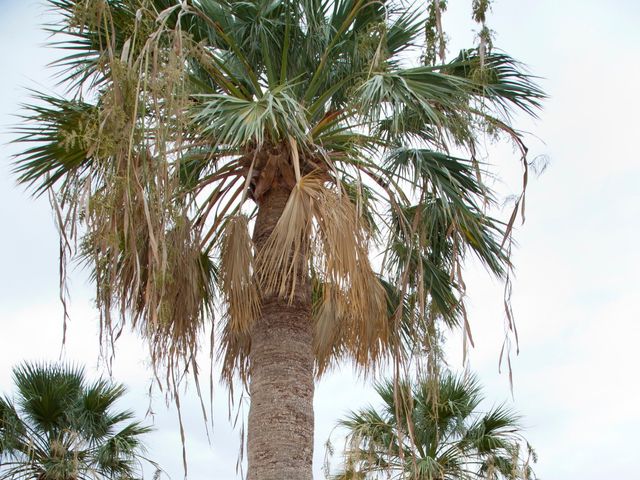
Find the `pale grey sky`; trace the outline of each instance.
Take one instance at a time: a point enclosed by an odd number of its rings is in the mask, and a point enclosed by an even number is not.
[[[473,266],[468,273],[469,311],[477,347],[471,354],[472,366],[487,387],[488,402],[507,401],[524,415],[527,437],[540,454],[536,473],[543,479],[590,480],[605,478],[637,478],[637,433],[640,421],[637,348],[640,343],[640,251],[636,245],[640,229],[640,164],[634,140],[640,127],[638,85],[640,74],[640,3],[636,1],[542,0],[496,0],[487,24],[497,32],[496,45],[527,64],[550,95],[539,121],[522,123],[530,133],[531,156],[546,155],[552,160],[545,174],[530,182],[526,224],[517,230],[516,275],[513,298],[521,342],[521,354],[513,360],[515,401],[510,400],[508,378],[496,370],[504,323],[501,286]],[[57,299],[57,237],[46,199],[32,200],[15,183],[9,172],[13,144],[0,149],[0,266],[0,391],[10,390],[10,367],[24,359],[57,359],[60,351],[61,308]],[[52,83],[44,66],[57,55],[42,45],[47,37],[37,28],[45,19],[35,0],[0,0],[0,130],[5,132],[28,94],[23,87],[51,89]],[[190,479],[233,480],[239,434],[227,422],[226,393],[218,387],[215,405],[215,429],[212,446],[208,446],[193,390],[184,393]],[[316,478],[320,479],[325,440],[338,417],[348,410],[374,401],[371,390],[344,370],[321,380],[316,393]],[[71,321],[64,358],[85,363],[92,372],[97,360],[97,318],[91,302],[92,292],[80,271],[73,274]],[[129,386],[128,402],[143,416],[149,403],[146,394],[150,371],[145,366],[145,349],[131,335],[120,342],[114,376]],[[153,403],[156,432],[149,436],[149,456],[158,461],[175,480],[182,477],[180,443],[175,412],[157,398]],[[444,21],[451,36],[451,53],[471,42],[473,25],[468,19],[471,0],[452,0]],[[506,173],[502,192],[515,191],[519,180],[517,158],[508,146],[491,146],[489,160]],[[453,338],[449,341],[452,367],[460,366],[461,339]]]

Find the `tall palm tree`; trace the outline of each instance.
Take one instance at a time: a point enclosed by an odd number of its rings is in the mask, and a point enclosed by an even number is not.
[[[480,385],[474,376],[459,376],[445,372],[437,380],[438,395],[434,395],[432,381],[419,381],[414,383],[386,381],[377,385],[376,390],[382,401],[381,409],[371,407],[352,412],[338,423],[348,432],[343,471],[331,478],[337,480],[387,478],[413,480],[518,479],[529,480],[535,478],[530,464],[536,460],[535,453],[522,436],[518,415],[503,405],[495,407],[485,412],[479,410],[482,397]]]
[[[436,63],[429,54],[420,60],[426,13],[399,1],[341,0],[91,0],[48,0],[60,18],[51,28],[65,53],[57,63],[67,94],[64,98],[38,93],[19,130],[26,149],[15,164],[19,179],[39,193],[50,192],[61,233],[62,265],[76,253],[92,270],[107,347],[128,321],[148,340],[155,370],[167,371],[168,391],[175,392],[185,369],[197,370],[195,359],[201,336],[220,299],[222,314],[212,327],[227,383],[238,377],[248,386],[251,398],[248,426],[248,479],[312,478],[314,378],[339,361],[350,361],[366,372],[388,359],[404,363],[416,351],[436,320],[458,325],[462,313],[460,265],[467,252],[473,252],[499,277],[509,269],[504,237],[512,228],[484,213],[494,197],[481,178],[487,167],[474,158],[481,136],[504,134],[527,152],[508,115],[516,108],[532,115],[544,95],[511,57],[484,48],[464,50],[452,61]],[[379,254],[374,270],[369,253]]]
[[[15,398],[0,398],[0,480],[36,479],[41,480],[71,480],[128,479],[141,478],[141,462],[144,450],[140,437],[151,430],[132,419],[135,415],[130,411],[115,410],[115,404],[122,399],[125,389],[122,385],[111,383],[101,379],[93,383],[87,383],[82,369],[65,365],[26,363],[13,369],[13,377],[17,391]]]

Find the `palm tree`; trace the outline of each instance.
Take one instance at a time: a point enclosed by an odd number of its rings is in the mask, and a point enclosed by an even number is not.
[[[13,377],[17,390],[15,398],[0,398],[0,480],[35,479],[39,480],[128,479],[141,478],[141,462],[144,449],[140,438],[151,429],[133,420],[133,412],[113,410],[117,401],[121,401],[125,391],[124,386],[101,379],[93,383],[86,383],[83,369],[66,365],[26,363],[13,369]]]
[[[491,408],[488,412],[479,411],[482,399],[481,388],[475,376],[457,376],[451,373],[444,373],[437,380],[438,395],[434,395],[433,380],[412,383],[387,381],[377,385],[376,390],[383,402],[380,410],[372,407],[352,412],[338,423],[347,431],[347,446],[343,471],[331,478],[336,480],[385,478],[413,480],[516,479],[529,480],[535,478],[530,463],[536,460],[535,453],[522,436],[518,415],[503,405]]]
[[[533,115],[543,94],[510,56],[482,48],[465,50],[452,60],[436,63],[430,54],[420,61],[426,13],[399,1],[331,0],[188,0],[48,0],[60,18],[51,28],[65,53],[57,63],[66,97],[37,94],[19,129],[26,150],[17,158],[16,172],[37,194],[50,192],[61,233],[62,266],[74,255],[84,259],[93,274],[106,347],[128,322],[148,340],[154,370],[166,372],[167,391],[175,393],[185,370],[198,371],[195,358],[204,330],[221,304],[222,315],[211,326],[227,383],[239,377],[249,390],[251,402],[248,424],[248,479],[312,478],[314,378],[338,362],[349,361],[366,373],[387,360],[405,363],[432,332],[435,320],[457,326],[462,316],[460,266],[467,251],[473,253],[501,278],[510,267],[504,241],[512,228],[485,213],[494,196],[482,179],[487,167],[474,157],[483,135],[506,135],[527,153],[509,115],[515,108]],[[369,253],[379,254],[374,270]]]

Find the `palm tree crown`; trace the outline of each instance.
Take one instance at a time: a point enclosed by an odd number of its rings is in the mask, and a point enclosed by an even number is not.
[[[352,412],[338,423],[347,431],[347,446],[344,472],[332,477],[336,480],[385,478],[414,480],[477,479],[534,479],[530,463],[536,459],[535,453],[521,435],[521,428],[518,416],[505,406],[494,407],[485,413],[479,410],[482,397],[480,385],[473,375],[465,377],[445,373],[437,381],[437,396],[431,381],[421,381],[411,384],[403,382],[396,386],[391,380],[377,385],[376,390],[382,401],[382,407],[378,409],[372,407]]]
[[[475,253],[499,277],[509,266],[502,238],[509,227],[484,213],[493,196],[481,179],[486,166],[474,159],[482,135],[504,133],[526,150],[508,115],[516,108],[532,115],[544,95],[511,57],[482,48],[466,50],[449,62],[409,65],[423,49],[425,12],[398,2],[351,0],[252,0],[247,2],[150,0],[48,0],[64,23],[51,27],[67,54],[57,62],[67,98],[38,94],[19,129],[26,148],[15,164],[19,179],[39,193],[52,189],[61,225],[64,256],[77,253],[90,265],[97,288],[97,302],[107,331],[115,331],[128,317],[150,342],[154,362],[172,367],[192,362],[204,321],[213,315],[216,297],[226,306],[220,324],[220,348],[229,380],[236,371],[245,376],[250,346],[249,332],[260,313],[260,297],[272,292],[291,299],[299,269],[312,277],[315,362],[320,373],[336,359],[350,359],[365,370],[387,355],[400,355],[399,339],[424,338],[424,319],[438,317],[456,325],[460,315],[458,266],[468,251]],[[248,231],[265,196],[280,188],[290,196],[277,226],[258,255]],[[381,253],[374,272],[368,252]]]
[[[17,390],[15,398],[0,398],[0,479],[12,480],[27,479],[50,480],[128,479],[141,478],[141,461],[144,450],[140,437],[151,429],[133,420],[133,412],[114,410],[116,402],[120,400],[125,392],[124,386],[99,380],[91,384],[87,383],[82,369],[64,365],[24,364],[14,369],[13,376]]]

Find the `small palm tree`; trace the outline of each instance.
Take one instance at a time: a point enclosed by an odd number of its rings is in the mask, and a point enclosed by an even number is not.
[[[376,389],[383,402],[381,411],[371,407],[351,413],[338,424],[348,431],[343,471],[331,478],[335,480],[391,478],[411,480],[516,479],[530,479],[535,478],[529,462],[536,460],[535,453],[522,436],[518,415],[503,405],[481,412],[478,407],[483,399],[480,386],[475,376],[457,376],[446,372],[434,385],[432,381],[420,381],[412,385],[405,382],[396,383],[389,381],[377,385]]]
[[[114,411],[115,403],[123,398],[125,387],[102,379],[90,384],[85,380],[83,369],[64,365],[32,364],[26,363],[14,369],[13,376],[17,391],[15,399],[0,397],[0,480],[32,479],[43,480],[132,479],[141,477],[141,461],[144,449],[140,438],[151,429],[133,420],[133,411]]]

